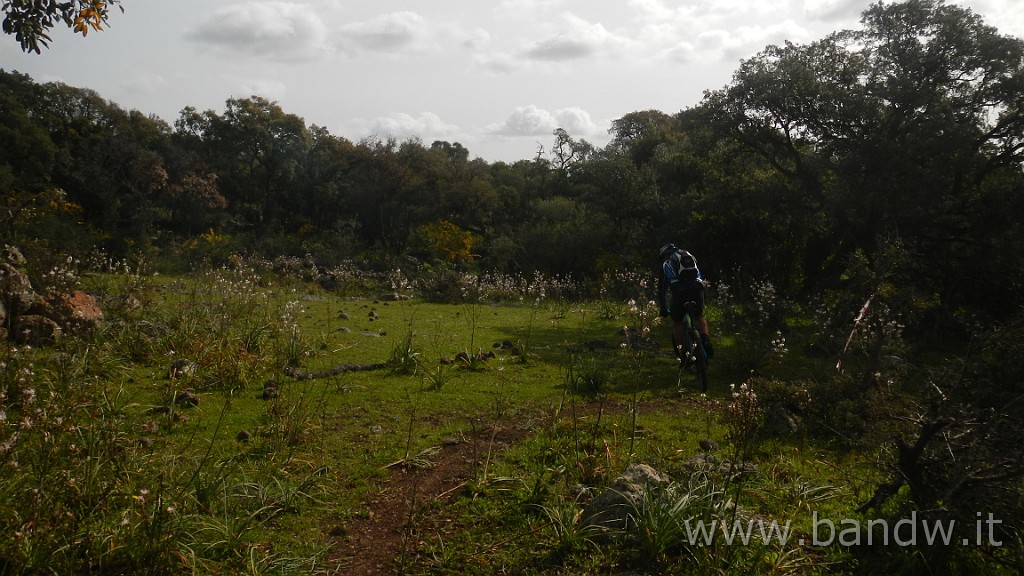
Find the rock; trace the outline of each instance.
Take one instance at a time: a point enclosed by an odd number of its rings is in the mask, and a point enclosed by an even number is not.
[[[582,520],[584,526],[592,526],[614,531],[619,530],[628,530],[632,523],[630,519],[651,489],[667,486],[670,482],[670,478],[646,464],[632,464],[606,489],[589,502],[583,511]]]
[[[774,435],[792,434],[799,431],[799,426],[795,417],[779,402],[774,402],[769,405],[765,415],[765,429],[767,433]]]
[[[268,380],[264,385],[263,391],[261,397],[262,399],[267,400],[279,397],[280,393],[279,386],[276,381],[272,380]]]
[[[752,474],[757,472],[757,465],[747,462],[734,462],[730,460],[717,458],[714,454],[708,453],[701,453],[695,455],[684,462],[683,466],[687,469],[693,471],[708,472],[726,475],[735,475]]]
[[[183,358],[173,361],[170,367],[168,377],[172,379],[189,378],[195,376],[198,369],[198,364],[190,360]]]
[[[26,265],[27,261],[18,248],[6,244],[3,249],[3,262],[16,267],[20,267]]]
[[[27,275],[9,263],[4,262],[0,264],[0,298],[6,309],[6,314],[13,318],[28,312],[39,298],[34,291]]]
[[[90,331],[95,329],[104,321],[104,315],[97,302],[95,297],[82,291],[75,291],[70,294],[58,296],[50,301],[54,315],[53,319],[64,328],[74,331]]]
[[[186,407],[193,407],[199,405],[200,399],[198,395],[191,389],[186,389],[176,393],[174,399],[175,404]]]
[[[35,292],[28,277],[20,268],[26,261],[16,248],[5,245],[0,263],[0,325],[11,328],[0,335],[20,343],[41,345],[54,342],[61,334],[94,329],[103,321],[103,313],[94,297],[81,291],[76,291],[69,294],[44,298]]]
[[[54,343],[61,337],[62,331],[59,325],[51,319],[43,316],[30,314],[18,316],[15,320],[11,331],[10,338],[17,343],[37,346]]]

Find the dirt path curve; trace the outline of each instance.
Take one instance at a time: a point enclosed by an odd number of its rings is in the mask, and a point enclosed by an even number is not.
[[[428,533],[431,527],[417,521],[415,512],[434,501],[444,501],[455,496],[466,483],[473,479],[489,448],[492,455],[524,437],[527,433],[516,427],[504,427],[494,430],[480,431],[477,437],[445,442],[438,453],[430,457],[432,465],[428,467],[397,465],[391,467],[391,475],[377,485],[377,493],[366,503],[367,515],[350,520],[331,531],[335,544],[328,558],[330,572],[349,576],[390,576],[398,573],[398,562],[402,557],[414,555],[419,541],[430,540]],[[432,518],[430,525],[443,524],[443,519]]]

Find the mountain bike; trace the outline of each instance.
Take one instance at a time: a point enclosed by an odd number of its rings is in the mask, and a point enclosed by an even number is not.
[[[695,319],[696,303],[691,300],[684,305],[685,312],[684,319],[683,342],[677,342],[673,331],[673,346],[679,360],[680,371],[684,369],[695,372],[701,391],[706,393],[708,386],[708,358],[696,327]]]

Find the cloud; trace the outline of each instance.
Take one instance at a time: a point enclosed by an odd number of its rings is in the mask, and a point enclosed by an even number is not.
[[[523,50],[522,54],[526,59],[559,62],[580,59],[602,54],[611,55],[618,53],[629,44],[627,40],[610,32],[600,23],[591,23],[568,12],[562,17],[564,21],[563,30],[536,41]]]
[[[588,135],[603,132],[603,130],[599,130],[589,113],[582,109],[577,107],[571,107],[558,110],[554,114],[559,126],[564,129],[571,135]]]
[[[758,2],[743,0],[719,0],[674,6],[662,0],[631,0],[630,4],[639,30],[638,41],[646,47],[642,52],[679,64],[723,62],[749,56],[763,49],[767,44],[780,43],[788,39],[795,41],[809,40],[807,30],[789,19],[777,24],[777,15],[789,13],[789,4],[797,0],[777,0]],[[828,2],[836,0],[805,0],[809,2]]]
[[[365,21],[351,23],[340,27],[338,43],[345,52],[385,52],[390,53],[413,49],[422,49],[429,37],[428,23],[424,18],[413,12],[405,11],[381,15]]]
[[[531,104],[524,107],[517,107],[503,123],[489,126],[484,131],[489,134],[504,136],[535,136],[550,135],[558,128],[562,128],[572,135],[588,135],[601,132],[586,110],[576,107],[564,108],[551,112]]]
[[[487,72],[501,75],[514,73],[522,70],[526,68],[527,64],[520,59],[512,55],[500,52],[479,55],[474,58],[477,65],[482,69]]]
[[[356,131],[361,134],[385,136],[389,136],[398,139],[405,139],[417,137],[427,141],[431,141],[439,139],[450,139],[459,133],[459,127],[445,122],[437,114],[430,112],[422,112],[415,116],[405,113],[399,113],[386,117],[380,117],[370,120],[358,119],[353,122],[356,126]]]
[[[486,29],[478,28],[469,31],[462,35],[461,36],[461,45],[468,49],[475,50],[483,48],[491,43],[491,35]]]
[[[129,93],[145,95],[159,94],[169,88],[171,84],[163,75],[150,71],[146,71],[128,75],[119,84]]]
[[[810,20],[838,24],[843,28],[850,28],[858,22],[861,13],[871,5],[871,0],[803,0],[803,12]]]
[[[525,54],[528,58],[540,60],[557,61],[571,60],[586,57],[595,53],[598,47],[584,38],[578,38],[567,35],[561,35],[556,37],[543,40],[537,43],[533,47],[526,50]]]
[[[270,1],[228,5],[213,12],[195,28],[185,33],[186,39],[213,46],[227,51],[286,59],[292,59],[314,56],[323,51],[327,33],[326,27],[321,20],[309,7],[288,2]]]
[[[278,101],[283,99],[288,92],[287,87],[283,82],[277,80],[254,78],[256,79],[238,80],[240,93],[234,96],[246,98],[250,96],[255,95],[263,97],[273,101]]]

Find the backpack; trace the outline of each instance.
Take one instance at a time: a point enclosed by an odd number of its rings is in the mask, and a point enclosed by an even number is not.
[[[677,276],[680,281],[696,281],[700,276],[695,258],[686,250],[678,249],[670,258]]]

